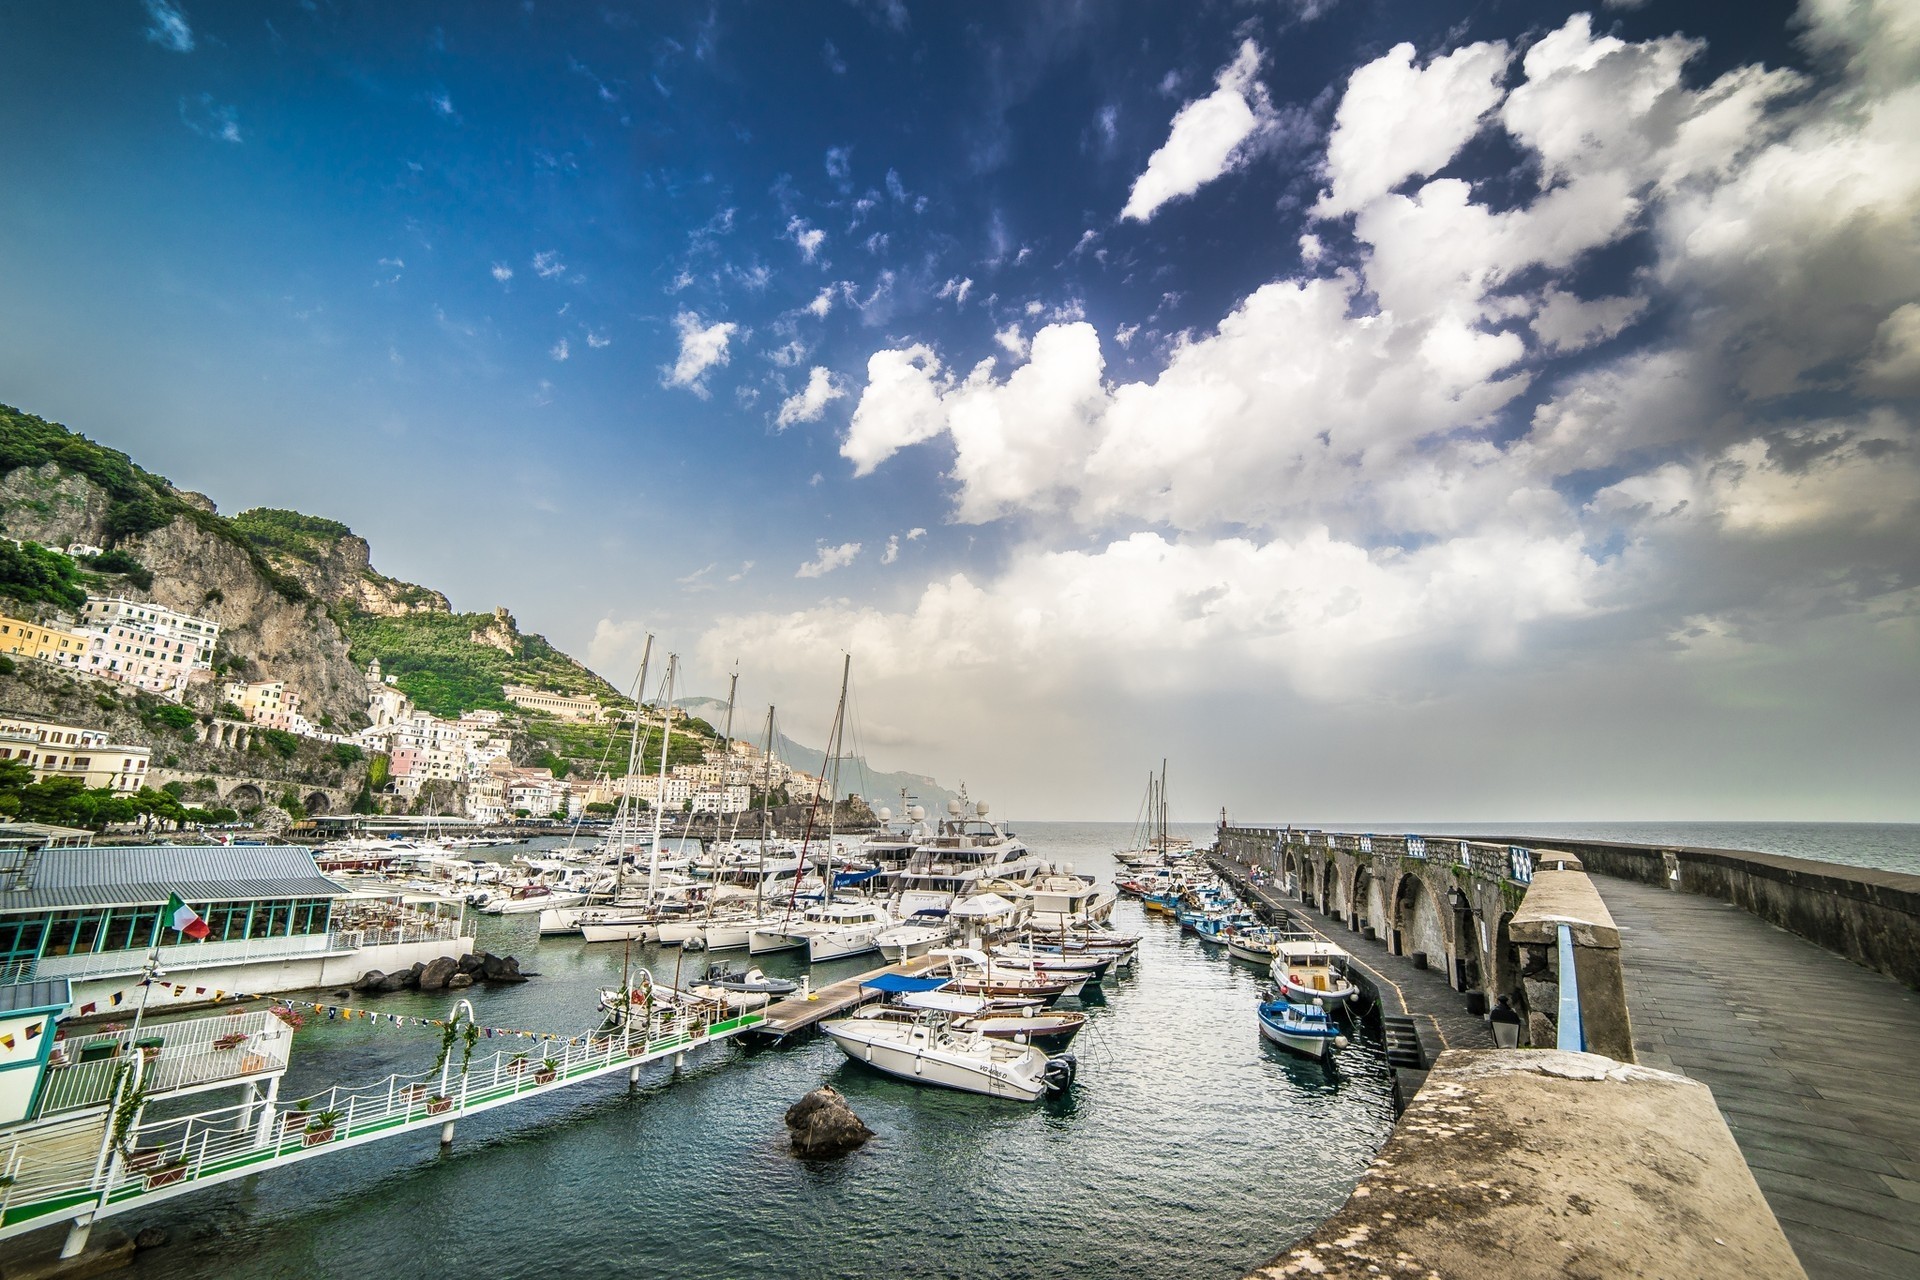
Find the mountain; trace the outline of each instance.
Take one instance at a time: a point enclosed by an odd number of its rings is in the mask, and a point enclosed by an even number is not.
[[[841,790],[851,791],[868,799],[874,807],[887,806],[900,813],[900,793],[903,788],[932,814],[944,813],[947,802],[956,795],[928,776],[905,772],[885,772],[872,769],[862,756],[842,756],[840,772]],[[826,766],[826,750],[799,743],[776,731],[775,753],[787,765],[818,776]],[[717,727],[725,725],[726,700],[698,696],[675,700],[675,705]],[[736,710],[734,735],[759,744],[763,730],[744,723],[742,713]]]
[[[609,684],[538,635],[520,633],[510,612],[456,614],[443,593],[387,577],[372,567],[370,545],[337,520],[263,507],[224,518],[209,497],[177,488],[122,453],[32,414],[0,405],[0,529],[8,537],[59,549],[78,543],[106,549],[109,555],[79,562],[22,548],[0,558],[0,596],[12,610],[42,617],[73,611],[76,594],[89,590],[153,602],[218,622],[221,632],[214,659],[216,675],[285,681],[301,695],[305,714],[324,726],[357,727],[367,723],[363,669],[374,659],[419,706],[449,718],[472,708],[510,709],[500,686],[515,683],[624,702]],[[218,694],[203,684],[189,693],[211,711]]]

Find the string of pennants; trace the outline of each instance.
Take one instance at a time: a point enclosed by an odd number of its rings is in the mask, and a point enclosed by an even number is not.
[[[330,1004],[291,1000],[277,996],[261,996],[181,983],[154,983],[156,989],[167,990],[178,1000],[191,990],[196,998],[217,1004],[261,1000],[267,1001],[276,1013],[296,1016],[304,1011],[326,1016],[327,1021],[365,1019],[376,1025],[446,1028],[448,1020],[413,1016]],[[573,1047],[586,1043],[589,1037],[584,1034],[570,1037],[544,1032],[473,1024],[483,1039],[520,1039],[547,1042],[562,1042]],[[125,1007],[130,992],[121,990],[104,997],[104,1004],[109,1008]],[[80,1005],[76,1016],[85,1017],[99,1013],[102,1001],[96,1000]],[[30,1042],[44,1032],[44,1023],[33,1023],[23,1032]],[[0,1034],[0,1045],[10,1050],[14,1044],[12,1034]]]

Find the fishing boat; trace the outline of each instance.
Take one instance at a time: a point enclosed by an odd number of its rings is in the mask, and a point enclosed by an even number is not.
[[[1231,956],[1259,966],[1270,965],[1278,949],[1280,937],[1279,931],[1266,927],[1250,927],[1233,930],[1225,936],[1224,940]]]
[[[1030,1044],[1050,1054],[1063,1053],[1085,1024],[1088,1015],[1077,1011],[1028,1008],[1020,1011],[989,1011],[967,1017],[956,1024],[959,1030],[977,1030],[990,1037],[1008,1040],[1018,1044]]]
[[[1340,1032],[1325,1008],[1317,1004],[1297,1004],[1281,998],[1260,1003],[1257,1015],[1264,1038],[1303,1056],[1323,1060],[1335,1050],[1348,1044],[1347,1037]]]
[[[951,989],[957,992],[994,998],[1037,998],[1049,1004],[1065,995],[1077,995],[1085,984],[1085,978],[1045,975],[1004,960],[997,960],[977,950],[963,949],[936,949],[927,954],[945,962]]]
[[[1270,972],[1284,999],[1317,1003],[1329,1009],[1337,1009],[1358,996],[1358,989],[1344,971],[1349,955],[1336,944],[1313,938],[1283,938],[1277,942]]]
[[[1068,1088],[1078,1065],[1070,1055],[1052,1059],[1042,1048],[993,1037],[980,1030],[962,1031],[952,1024],[952,1014],[936,1008],[922,1008],[910,1022],[887,1016],[876,1010],[864,1010],[852,1017],[825,1021],[820,1027],[850,1059],[903,1080],[987,1096],[1032,1102]]]

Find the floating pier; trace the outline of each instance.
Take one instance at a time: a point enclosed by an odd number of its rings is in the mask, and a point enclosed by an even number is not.
[[[778,1002],[763,1009],[760,1021],[743,1032],[747,1037],[779,1041],[811,1029],[823,1020],[843,1014],[882,997],[882,993],[864,988],[865,984],[884,975],[919,976],[942,962],[925,955],[872,970]]]

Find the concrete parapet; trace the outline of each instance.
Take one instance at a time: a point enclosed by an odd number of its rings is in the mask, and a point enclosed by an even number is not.
[[[1403,1275],[1442,1280],[1631,1276],[1685,1280],[1806,1280],[1804,1272],[1744,1162],[1708,1088],[1687,1078],[1588,1054],[1518,1050],[1446,1051],[1347,1203],[1308,1238],[1251,1275],[1262,1280],[1302,1276],[1354,1280]]]
[[[1528,1038],[1537,1046],[1552,1045],[1559,985],[1565,980],[1558,970],[1558,934],[1563,924],[1569,931],[1586,1048],[1622,1062],[1634,1061],[1633,1039],[1621,961],[1619,932],[1607,908],[1584,871],[1570,870],[1539,870],[1508,925],[1511,939],[1524,950],[1523,976],[1531,1024],[1538,1029]],[[1542,861],[1550,865],[1555,855],[1542,851]]]

